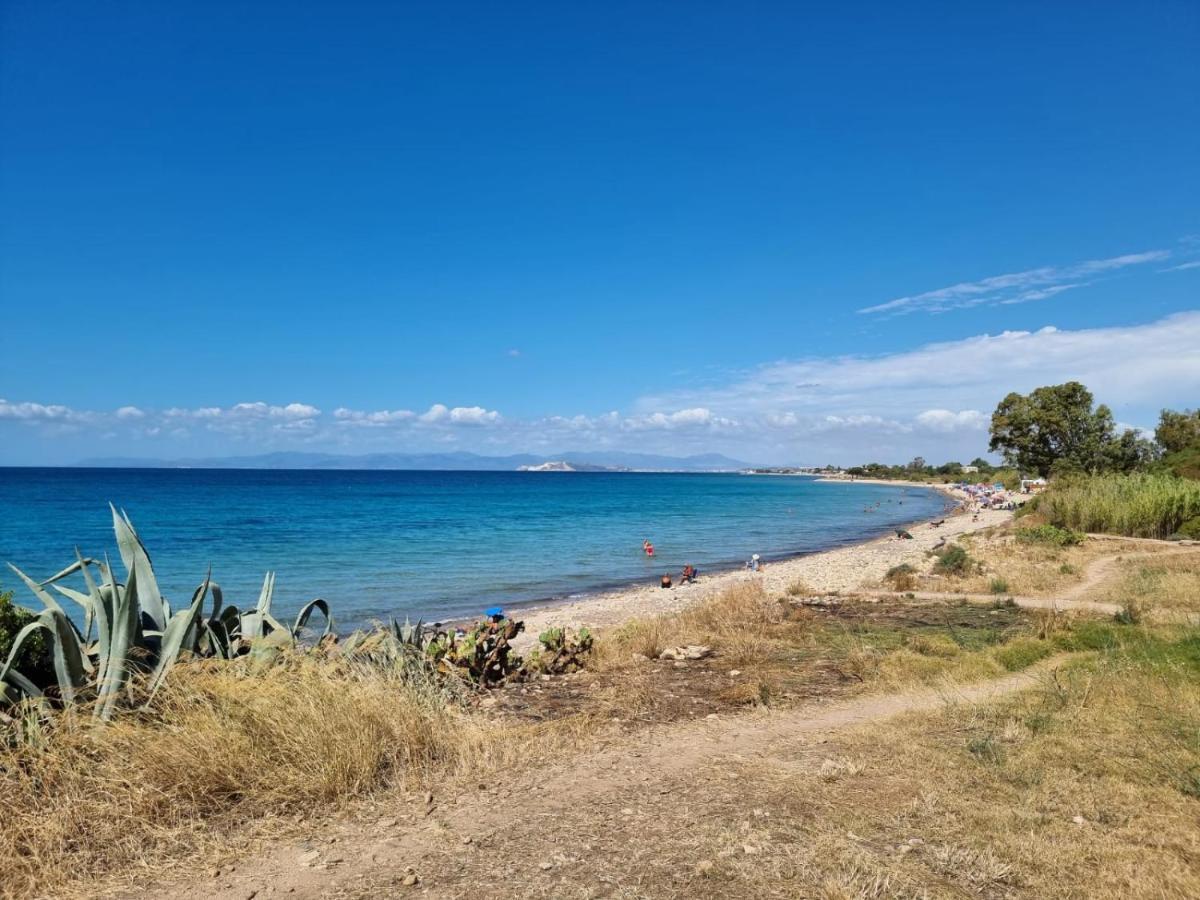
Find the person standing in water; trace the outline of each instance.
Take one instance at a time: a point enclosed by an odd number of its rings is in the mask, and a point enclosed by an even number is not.
[[[648,539],[643,541],[643,551],[647,557],[653,557],[655,552],[653,545]]]

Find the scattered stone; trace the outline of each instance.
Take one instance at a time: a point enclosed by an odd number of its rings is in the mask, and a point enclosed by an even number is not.
[[[818,595],[809,597],[801,598],[797,601],[800,605],[819,608],[828,608],[836,606],[840,604],[840,598],[830,595],[824,596]]]
[[[649,657],[643,654],[639,653],[632,653],[632,659],[636,662],[649,662]]]
[[[1084,817],[1080,815],[1075,815],[1072,820],[1074,824],[1079,825],[1083,825],[1087,823]]]
[[[687,645],[678,647],[670,647],[663,650],[659,655],[659,659],[666,660],[700,660],[712,654],[711,648],[703,645]]]
[[[543,862],[539,864],[539,868],[544,871],[552,870],[554,864],[550,862]]]
[[[729,671],[728,675],[731,677],[737,677],[741,675],[741,670],[734,669]]]
[[[415,873],[409,873],[404,878],[402,883],[406,886],[417,886],[420,882],[420,877]]]
[[[473,837],[468,835],[463,838],[462,843],[465,845],[469,845],[473,843]]]
[[[310,866],[314,865],[320,859],[320,851],[316,850],[312,850],[302,854],[298,857],[298,861],[301,865]]]
[[[714,713],[709,713],[705,718],[709,720],[715,720],[719,718],[718,714]]]
[[[257,889],[251,889],[246,895],[245,900],[253,900],[258,894]]]
[[[760,848],[749,844],[745,844],[742,849],[745,855],[756,855],[761,852]]]
[[[384,828],[391,828],[395,827],[399,824],[399,820],[394,817],[388,817],[380,820],[378,824]]]
[[[428,805],[432,804],[434,797],[432,792],[427,792],[424,796],[424,804]]]
[[[706,860],[699,861],[696,868],[697,874],[702,876],[706,876],[712,873],[714,869],[714,864],[712,860]]]

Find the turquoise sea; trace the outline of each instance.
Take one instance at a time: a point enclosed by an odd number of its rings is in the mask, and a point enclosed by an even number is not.
[[[85,554],[117,557],[107,502],[124,507],[148,548],[164,591],[175,604],[185,602],[210,565],[229,602],[253,603],[266,570],[277,571],[276,610],[285,613],[318,595],[331,601],[339,629],[393,616],[443,620],[476,613],[488,606],[560,598],[634,582],[650,582],[691,562],[703,572],[740,565],[755,551],[768,560],[826,549],[880,534],[901,524],[938,515],[947,508],[945,498],[930,490],[865,484],[821,483],[809,478],[713,474],[274,470],[0,468],[0,561],[13,563],[35,578],[46,578],[72,561],[76,545]],[[6,566],[0,572],[0,588],[26,591]],[[649,560],[640,549],[644,538],[653,541],[657,555]]]

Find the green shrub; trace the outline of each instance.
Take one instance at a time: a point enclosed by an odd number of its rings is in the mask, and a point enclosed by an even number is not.
[[[992,578],[989,584],[989,589],[991,593],[999,595],[1009,593],[1009,583],[1002,577]]]
[[[1058,547],[1074,546],[1082,543],[1087,536],[1081,532],[1075,531],[1050,524],[1021,528],[1016,531],[1016,538],[1020,543],[1050,545]]]
[[[1180,537],[1184,538],[1200,540],[1200,516],[1196,516],[1182,523],[1177,530],[1176,534]]]
[[[1070,479],[1062,484],[1056,484],[1039,499],[1038,510],[1052,525],[1077,531],[1110,533],[1138,537],[1162,538],[1177,533],[1183,525],[1200,516],[1200,483],[1162,474],[1142,474],[1120,475],[1111,474]]]
[[[897,591],[910,591],[917,585],[916,570],[912,565],[905,563],[889,569],[883,578]]]
[[[973,566],[973,562],[965,548],[956,544],[947,547],[938,553],[938,558],[934,568],[940,573],[961,575],[969,572]]]
[[[1048,642],[1031,637],[1015,639],[994,652],[996,660],[1008,671],[1020,671],[1048,656],[1053,652],[1053,646]]]
[[[15,661],[16,667],[38,687],[44,688],[53,683],[54,679],[51,649],[43,632],[37,631],[25,641]],[[0,668],[8,658],[14,638],[21,628],[35,620],[35,616],[12,604],[12,592],[0,592]]]

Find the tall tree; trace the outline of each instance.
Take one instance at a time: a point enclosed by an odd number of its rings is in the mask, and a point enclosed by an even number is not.
[[[1176,411],[1164,409],[1161,413],[1159,423],[1155,431],[1155,438],[1166,452],[1172,453],[1195,447],[1200,447],[1200,409],[1192,410]]]
[[[1131,429],[1117,436],[1111,410],[1103,404],[1093,407],[1093,396],[1082,383],[1072,381],[1064,384],[1041,387],[1026,395],[1011,393],[1002,400],[992,415],[989,450],[1002,453],[1006,462],[1026,473],[1046,475],[1068,471],[1098,472],[1103,471],[1132,471],[1153,458],[1153,446]]]

